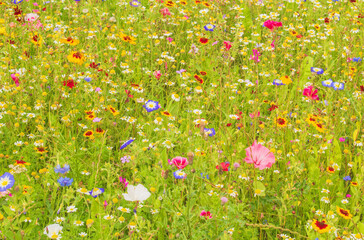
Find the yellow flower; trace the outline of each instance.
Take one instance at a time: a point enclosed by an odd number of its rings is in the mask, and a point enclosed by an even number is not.
[[[291,83],[292,83],[292,81],[290,77],[288,76],[283,76],[279,79],[281,80],[283,84],[288,85]]]
[[[91,226],[94,222],[94,220],[90,219],[89,218],[86,222],[86,225],[89,229]]]
[[[68,55],[67,58],[69,62],[75,63],[79,65],[82,65],[85,60],[85,59],[84,55],[80,52],[78,52],[72,51],[71,54]]]

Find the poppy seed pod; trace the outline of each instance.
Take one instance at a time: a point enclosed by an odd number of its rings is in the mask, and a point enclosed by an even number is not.
[[[187,157],[188,155],[188,161],[191,166],[193,163],[194,156],[193,152],[188,152]]]

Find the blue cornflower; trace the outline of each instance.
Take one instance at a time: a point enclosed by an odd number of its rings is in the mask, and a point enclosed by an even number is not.
[[[359,57],[355,57],[357,58],[353,58],[353,62],[361,62],[363,60]]]
[[[90,77],[86,77],[83,79],[87,82],[90,82],[91,80],[91,78]]]
[[[67,173],[70,169],[70,166],[68,164],[64,164],[64,166],[65,167],[61,168],[60,165],[58,165],[56,166],[54,171],[56,172],[54,173],[59,173],[63,174]]]
[[[176,179],[182,179],[187,177],[186,173],[181,170],[178,170],[173,173],[173,174]]]
[[[104,192],[104,189],[102,188],[95,188],[93,189],[89,192],[91,196],[95,198]]]
[[[132,143],[135,139],[132,138],[132,139],[127,140],[120,148],[121,151],[123,149]]]
[[[213,31],[216,26],[212,24],[208,24],[204,26],[204,29],[207,31]]]
[[[343,179],[343,180],[348,181],[352,180],[351,179],[351,177],[349,176],[345,176]]]
[[[146,112],[151,112],[156,110],[159,109],[159,102],[150,100],[148,100],[143,107],[148,111]]]
[[[21,3],[23,0],[13,0],[12,3],[17,4]]]
[[[322,81],[322,85],[326,87],[331,87],[331,85],[333,82],[333,80],[331,79],[326,80]]]
[[[68,186],[70,186],[72,184],[73,180],[73,178],[63,177],[65,178],[61,177],[56,181],[63,187]]]
[[[282,80],[278,79],[274,79],[273,81],[273,85],[278,85],[276,86],[284,85],[286,85],[282,83]]]
[[[334,82],[331,84],[331,88],[332,87],[336,90],[343,90],[344,88],[344,83]]]
[[[203,173],[200,173],[202,178],[204,179],[205,177]],[[206,179],[209,179],[209,175],[206,174]]]
[[[5,173],[1,176],[0,177],[0,192],[2,192],[6,191],[6,190],[11,188],[15,184],[15,180],[13,175],[7,172]]]
[[[207,132],[210,137],[214,136],[216,133],[214,128],[204,128],[204,131]]]
[[[311,72],[315,73],[319,75],[319,74],[323,74],[324,72],[324,70],[320,68],[315,67],[311,67]]]

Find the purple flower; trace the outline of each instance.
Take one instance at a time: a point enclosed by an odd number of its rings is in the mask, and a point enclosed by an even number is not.
[[[352,180],[351,179],[351,177],[349,176],[345,176],[343,179],[343,180],[348,181]]]
[[[95,117],[93,120],[93,122],[99,122],[103,119],[101,118]]]
[[[126,147],[131,144],[134,140],[135,139],[130,139],[124,143],[120,148],[120,150],[124,149]]]
[[[151,112],[159,109],[160,108],[159,103],[159,102],[151,100],[148,100],[143,107],[148,111],[146,112]]]
[[[181,74],[184,72],[186,72],[186,70],[184,69],[180,69],[182,70],[176,71],[176,73]]]
[[[67,173],[70,169],[70,166],[68,164],[64,164],[64,167],[62,168],[61,169],[60,165],[57,165],[54,171],[56,172],[54,173],[59,173],[63,174]]]
[[[122,163],[126,163],[130,162],[131,159],[130,156],[125,156],[120,159]]]
[[[104,189],[102,188],[94,188],[89,192],[91,196],[95,198],[104,192]]]
[[[136,0],[132,0],[130,3],[131,6],[134,7],[139,7],[140,6],[140,2]]]

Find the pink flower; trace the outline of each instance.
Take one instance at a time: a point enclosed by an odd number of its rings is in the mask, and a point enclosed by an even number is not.
[[[224,41],[224,44],[227,51],[229,51],[232,46],[232,43],[229,41]]]
[[[264,22],[264,26],[266,27],[272,31],[277,28],[280,27],[282,27],[282,23],[281,22],[277,22],[269,20],[268,20]]]
[[[187,166],[189,162],[188,162],[187,158],[184,158],[179,156],[174,158],[173,157],[172,161],[170,161],[171,166],[173,164],[179,169],[183,169]]]
[[[221,203],[222,205],[226,203],[227,201],[228,203],[228,198],[224,197],[221,197],[220,201],[221,199]]]
[[[252,119],[260,116],[260,112],[258,111],[259,112],[254,112],[248,115],[252,118]]]
[[[168,8],[163,8],[165,9],[161,9],[160,12],[161,14],[162,12],[163,16],[170,15],[171,15],[171,14]]]
[[[308,97],[309,99],[314,100],[319,100],[319,98],[317,94],[318,90],[316,89],[317,90],[313,90],[313,86],[308,86],[310,87],[305,88],[303,92],[303,95]]]
[[[166,39],[170,42],[174,41],[173,40],[173,39],[169,37]]]
[[[206,219],[210,218],[211,220],[212,216],[211,214],[208,210],[207,212],[204,210],[202,210],[200,214],[200,216],[206,217],[204,218]]]
[[[158,71],[154,71],[153,75],[159,80],[161,76],[161,72],[159,69]]]
[[[340,142],[345,142],[345,138],[341,137],[340,139],[339,137]]]
[[[5,197],[7,195],[11,197],[12,197],[12,195],[10,191],[9,190],[5,190],[7,191],[0,192],[0,198],[3,197]]]
[[[25,21],[28,22],[32,23],[36,21],[39,17],[39,15],[35,13],[28,13],[30,14],[26,14],[24,18]]]
[[[19,86],[19,79],[15,74],[11,74],[11,77],[15,83],[18,88]]]
[[[266,168],[270,168],[273,164],[275,161],[275,157],[273,153],[267,148],[259,144],[257,144],[256,140],[255,140],[252,146],[249,147],[245,149],[246,153],[246,156],[245,161],[248,163],[254,163],[254,166],[259,169],[262,170]]]

